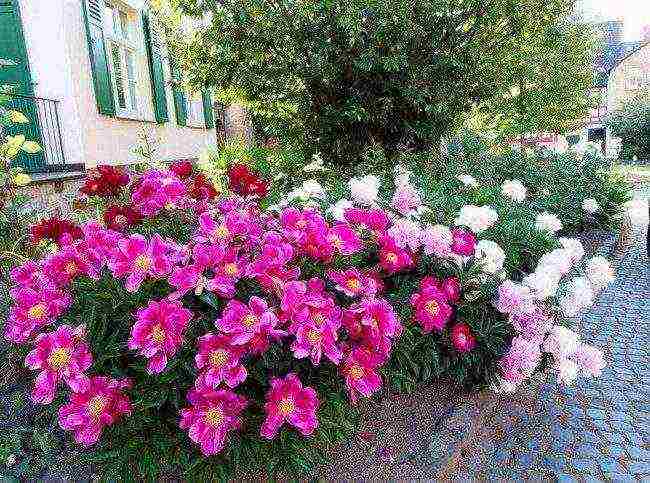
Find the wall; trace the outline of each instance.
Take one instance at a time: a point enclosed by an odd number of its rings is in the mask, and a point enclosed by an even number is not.
[[[167,87],[167,98],[169,122],[161,125],[155,123],[152,100],[151,85],[139,10],[144,6],[144,0],[129,0],[117,2],[131,8],[137,25],[136,48],[137,63],[136,68],[139,104],[142,108],[138,120],[111,118],[98,113],[95,98],[83,13],[82,0],[21,0],[26,41],[34,80],[38,82],[35,95],[61,100],[60,111],[67,163],[85,163],[88,168],[100,164],[123,164],[142,160],[131,150],[141,142],[139,136],[144,130],[150,138],[157,139],[159,148],[157,156],[164,160],[196,158],[205,145],[216,143],[216,131],[190,127],[181,127],[176,124],[175,113],[171,88]],[[168,62],[164,59],[166,81],[171,79]]]

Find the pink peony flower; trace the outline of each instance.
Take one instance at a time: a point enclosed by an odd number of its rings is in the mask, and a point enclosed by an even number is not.
[[[383,234],[389,226],[389,219],[385,212],[379,209],[367,209],[351,208],[344,211],[344,217],[349,223],[363,226],[377,235]]]
[[[98,271],[92,270],[89,264],[82,257],[73,246],[67,245],[58,252],[46,258],[43,264],[43,271],[50,280],[58,287],[65,287],[78,276],[92,275],[96,279],[100,278]]]
[[[189,438],[201,447],[202,453],[206,456],[217,454],[223,449],[229,432],[241,428],[241,413],[248,404],[245,398],[227,390],[216,390],[206,387],[189,391],[187,399],[191,406],[181,410],[180,429],[189,429]]]
[[[261,427],[260,434],[263,438],[271,439],[275,438],[281,426],[286,422],[299,430],[302,435],[307,436],[311,435],[318,426],[316,412],[319,406],[319,401],[315,390],[310,387],[304,387],[296,374],[291,373],[283,378],[272,378],[271,387],[266,396],[265,410],[266,418]]]
[[[391,237],[387,236],[382,236],[379,241],[380,248],[379,253],[380,265],[384,271],[390,274],[395,273],[403,269],[412,267],[414,263],[412,256],[407,250],[399,247]]]
[[[128,348],[132,350],[139,349],[139,353],[148,359],[147,371],[151,374],[161,373],[165,368],[169,358],[174,356],[181,344],[184,331],[192,316],[192,311],[183,308],[179,303],[164,301],[150,301],[147,307],[137,310],[137,320],[131,331],[131,336],[128,342]]]
[[[144,174],[134,191],[131,198],[134,206],[145,216],[154,216],[164,209],[172,209],[181,207],[187,189],[185,184],[175,175],[168,171],[162,171],[150,170]]]
[[[351,350],[339,369],[344,377],[347,389],[352,403],[356,404],[359,394],[368,397],[381,388],[382,384],[381,376],[376,371],[377,367],[381,364],[381,357],[361,348]]]
[[[452,316],[453,311],[451,307],[447,302],[447,295],[435,286],[427,286],[411,296],[411,304],[415,310],[415,318],[422,327],[424,333],[429,333],[434,329],[439,332],[443,329]]]
[[[606,365],[605,361],[604,361],[602,352],[597,348],[584,343],[582,342],[572,356],[572,358],[577,364],[582,373],[587,376],[597,377],[601,375],[602,371]]]
[[[326,323],[319,325],[313,322],[298,324],[294,331],[296,339],[292,344],[291,349],[297,359],[309,357],[313,365],[319,365],[323,353],[335,364],[339,364],[343,354],[337,344],[338,335],[335,327],[330,324]]]
[[[109,260],[109,267],[116,278],[126,277],[125,289],[130,292],[136,292],[146,277],[162,277],[168,274],[172,268],[172,262],[169,256],[170,247],[165,243],[159,235],[155,233],[149,243],[142,235],[133,235],[118,242],[118,248],[113,259]]]
[[[268,305],[264,299],[252,295],[247,306],[238,300],[230,300],[223,311],[222,317],[215,322],[216,327],[221,331],[227,334],[231,335],[233,344],[241,345],[246,344],[257,335],[264,331],[268,332],[271,337],[278,338],[286,334],[286,332],[274,329],[278,323],[277,317],[273,311],[269,309]]]
[[[351,255],[360,251],[363,247],[363,243],[356,232],[346,223],[339,223],[331,227],[327,233],[326,237],[333,247],[336,252],[342,255]]]
[[[451,338],[453,346],[457,351],[462,353],[471,351],[476,345],[476,340],[468,325],[464,323],[456,323],[451,330]]]
[[[391,203],[392,207],[404,216],[406,216],[421,205],[421,200],[418,191],[410,183],[405,183],[398,186],[394,193]]]
[[[503,314],[529,314],[535,311],[534,299],[528,287],[523,285],[518,284],[509,280],[505,280],[498,288],[498,297],[495,304],[496,309]]]
[[[238,250],[234,248],[228,248],[219,262],[213,269],[214,277],[208,280],[207,285],[207,289],[214,292],[223,297],[230,298],[235,295],[235,285],[245,274],[247,264],[245,260],[238,255]]]
[[[240,361],[241,357],[245,354],[245,349],[240,345],[235,345],[230,337],[223,335],[217,335],[208,333],[203,336],[198,338],[198,352],[195,357],[195,362],[196,366],[201,372],[196,382],[197,389],[203,385],[216,389],[223,380],[230,388],[234,388],[245,380],[247,376],[247,371]]]
[[[460,299],[460,295],[461,291],[460,283],[457,277],[449,277],[444,280],[441,285],[441,289],[446,296],[448,301],[452,303],[456,303]]]
[[[83,392],[88,389],[89,380],[83,373],[92,363],[92,356],[83,339],[85,335],[83,325],[75,329],[67,325],[62,325],[53,332],[39,335],[35,340],[36,347],[27,356],[24,364],[32,370],[41,370],[35,381],[35,386],[31,396],[33,401],[43,404],[50,404],[54,398],[58,382],[63,379],[74,392]]]
[[[27,288],[35,290],[39,290],[42,288],[47,288],[54,289],[55,287],[51,280],[48,279],[43,272],[41,265],[33,261],[29,260],[25,264],[12,268],[10,272],[10,279],[21,288]]]
[[[424,253],[427,255],[434,255],[438,257],[448,257],[452,252],[453,237],[451,231],[446,226],[440,225],[426,226],[421,232],[421,239]]]
[[[131,404],[128,397],[121,391],[131,386],[130,380],[117,380],[102,376],[94,376],[89,379],[87,387],[82,392],[75,392],[71,394],[69,403],[59,408],[59,424],[63,430],[74,431],[76,442],[89,446],[97,442],[104,427],[114,424],[123,416],[131,413]]]
[[[541,339],[528,339],[518,336],[513,338],[510,349],[503,358],[499,362],[500,368],[506,381],[516,386],[532,374],[539,364],[541,360],[542,354],[540,348]]]
[[[47,288],[42,290],[36,290],[18,287],[11,290],[11,295],[17,304],[11,307],[5,330],[5,338],[17,343],[23,343],[31,337],[38,330],[52,322],[66,310],[71,302],[70,296],[60,290]]]
[[[367,298],[359,303],[352,306],[346,311],[348,320],[352,314],[358,321],[359,327],[365,343],[372,347],[373,349],[381,347],[383,340],[399,337],[403,329],[393,310],[392,306],[384,299]],[[357,337],[360,335],[358,330],[353,329],[353,332],[357,332]],[[349,321],[347,326],[350,326]]]
[[[454,253],[464,256],[469,256],[473,255],[477,241],[475,235],[470,231],[460,228],[455,228],[451,230],[452,236],[452,243],[451,248]]]
[[[351,268],[346,270],[337,272],[332,270],[328,271],[327,275],[330,280],[336,284],[335,288],[349,297],[355,297],[363,295],[371,296],[376,293],[377,287],[375,281],[364,275],[362,272],[355,268]]]

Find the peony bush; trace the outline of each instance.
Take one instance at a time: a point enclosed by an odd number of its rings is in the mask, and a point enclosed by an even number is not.
[[[253,168],[238,162],[227,167],[228,189],[218,190],[208,176],[187,163],[129,173],[120,168],[101,167],[89,176],[81,191],[97,216],[80,226],[62,219],[47,219],[32,228],[33,241],[48,240],[51,250],[43,259],[29,261],[12,270],[12,303],[3,336],[20,347],[34,378],[32,400],[51,408],[53,416],[108,477],[133,472],[149,477],[189,474],[226,478],[235,472],[305,472],[316,462],[322,448],[350,433],[354,426],[356,404],[389,388],[407,390],[438,376],[471,387],[513,391],[541,369],[555,374],[559,382],[570,384],[579,376],[597,376],[605,364],[599,350],[581,342],[568,325],[614,277],[608,261],[599,256],[586,261],[579,240],[564,238],[538,260],[533,272],[507,271],[503,248],[484,235],[504,221],[487,205],[462,206],[451,227],[427,222],[426,195],[413,184],[409,170],[397,168],[389,195],[381,196],[380,178],[368,175],[350,180],[348,198],[333,200],[318,182],[309,182],[301,194],[271,205],[265,197],[274,184]],[[517,204],[526,188],[513,181],[504,187],[502,195]],[[546,216],[535,228],[553,237],[553,221]]]

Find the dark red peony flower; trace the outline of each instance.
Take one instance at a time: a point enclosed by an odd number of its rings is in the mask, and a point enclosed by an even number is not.
[[[253,195],[261,197],[266,196],[268,189],[268,184],[255,173],[252,172],[249,167],[243,164],[236,164],[229,167],[228,174],[230,189],[236,193],[244,196]]]
[[[194,178],[193,182],[189,185],[189,195],[193,198],[200,201],[213,200],[218,194],[218,192],[211,182],[202,174],[197,174]]]
[[[113,196],[118,196],[121,192],[123,187],[129,183],[129,176],[120,168],[107,165],[100,165],[94,170],[89,171],[88,176],[80,191],[89,196],[98,196],[102,197]]]
[[[104,222],[107,228],[118,231],[122,231],[129,227],[136,225],[142,221],[142,215],[139,211],[127,206],[112,205],[106,209],[103,216]]]
[[[188,161],[179,161],[172,164],[169,168],[170,171],[180,178],[184,179],[189,177],[192,173],[193,168],[191,163]]]
[[[43,219],[38,223],[30,227],[30,232],[32,240],[35,244],[43,240],[50,240],[58,243],[62,242],[67,242],[83,238],[83,233],[80,227],[68,221],[57,218]]]

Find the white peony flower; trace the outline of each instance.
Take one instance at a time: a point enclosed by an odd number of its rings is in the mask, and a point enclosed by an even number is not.
[[[535,225],[536,229],[542,231],[549,231],[554,233],[562,229],[562,224],[560,220],[556,216],[548,212],[544,212],[538,215],[537,214]]]
[[[475,178],[468,174],[464,174],[462,175],[458,175],[457,178],[460,181],[466,186],[476,188],[480,185],[479,184]]]
[[[548,270],[540,270],[542,271],[537,271],[525,277],[522,282],[525,286],[529,287],[537,300],[544,300],[555,295],[558,289],[560,280],[560,276],[558,272]]]
[[[517,202],[523,202],[525,199],[527,194],[527,190],[523,184],[519,180],[513,179],[515,180],[506,180],[502,185],[502,194]]]
[[[410,179],[412,172],[402,165],[397,165],[394,170],[394,182],[397,187],[410,184]]]
[[[367,175],[360,178],[352,178],[348,183],[353,200],[358,203],[364,205],[373,205],[377,199],[380,181],[378,177],[373,175]]]
[[[545,352],[553,354],[556,360],[564,359],[573,355],[579,347],[580,342],[578,334],[566,327],[558,325],[554,325],[550,330],[548,335],[544,341],[542,347]]]
[[[562,246],[569,254],[572,263],[574,264],[581,260],[585,253],[584,248],[580,240],[573,238],[565,238],[563,237],[558,240]]]
[[[405,248],[407,247],[416,252],[421,246],[421,238],[422,228],[418,222],[405,218],[401,218],[396,221],[387,232],[390,236],[400,248]]]
[[[341,221],[341,222],[345,221],[344,213],[348,209],[353,207],[352,202],[346,199],[339,199],[335,204],[330,206],[327,210],[332,216],[336,221]]]
[[[576,379],[578,375],[579,371],[579,367],[574,361],[570,359],[565,358],[557,361],[554,366],[558,373],[558,382],[567,385],[572,385]]]
[[[560,300],[560,306],[564,314],[568,317],[575,317],[583,309],[591,306],[593,302],[594,294],[592,287],[588,279],[584,277],[577,277],[570,282],[567,287],[567,292],[564,297]]]
[[[484,272],[492,274],[495,274],[502,269],[506,258],[505,253],[496,242],[489,240],[480,240],[476,246],[475,254],[476,258],[480,260]]]
[[[555,249],[543,255],[538,262],[536,269],[536,272],[551,272],[555,273],[559,276],[567,274],[571,268],[572,263],[571,260],[571,255],[569,251],[565,249]]]
[[[312,179],[303,182],[302,186],[302,190],[308,197],[317,198],[325,198],[325,191],[321,184],[317,181]]]
[[[582,205],[582,209],[586,212],[592,214],[596,213],[600,208],[598,202],[593,198],[588,198],[583,201]]]
[[[325,167],[324,167],[322,158],[318,154],[312,155],[312,161],[301,169],[305,172],[327,171]]]
[[[455,221],[455,225],[462,225],[467,227],[475,233],[480,233],[484,231],[494,224],[498,219],[498,213],[489,206],[484,206],[464,205],[461,209],[459,214]]]
[[[599,256],[595,256],[587,262],[585,270],[587,277],[591,283],[592,286],[597,290],[601,290],[611,283],[615,278],[614,271],[609,261],[605,257]]]

